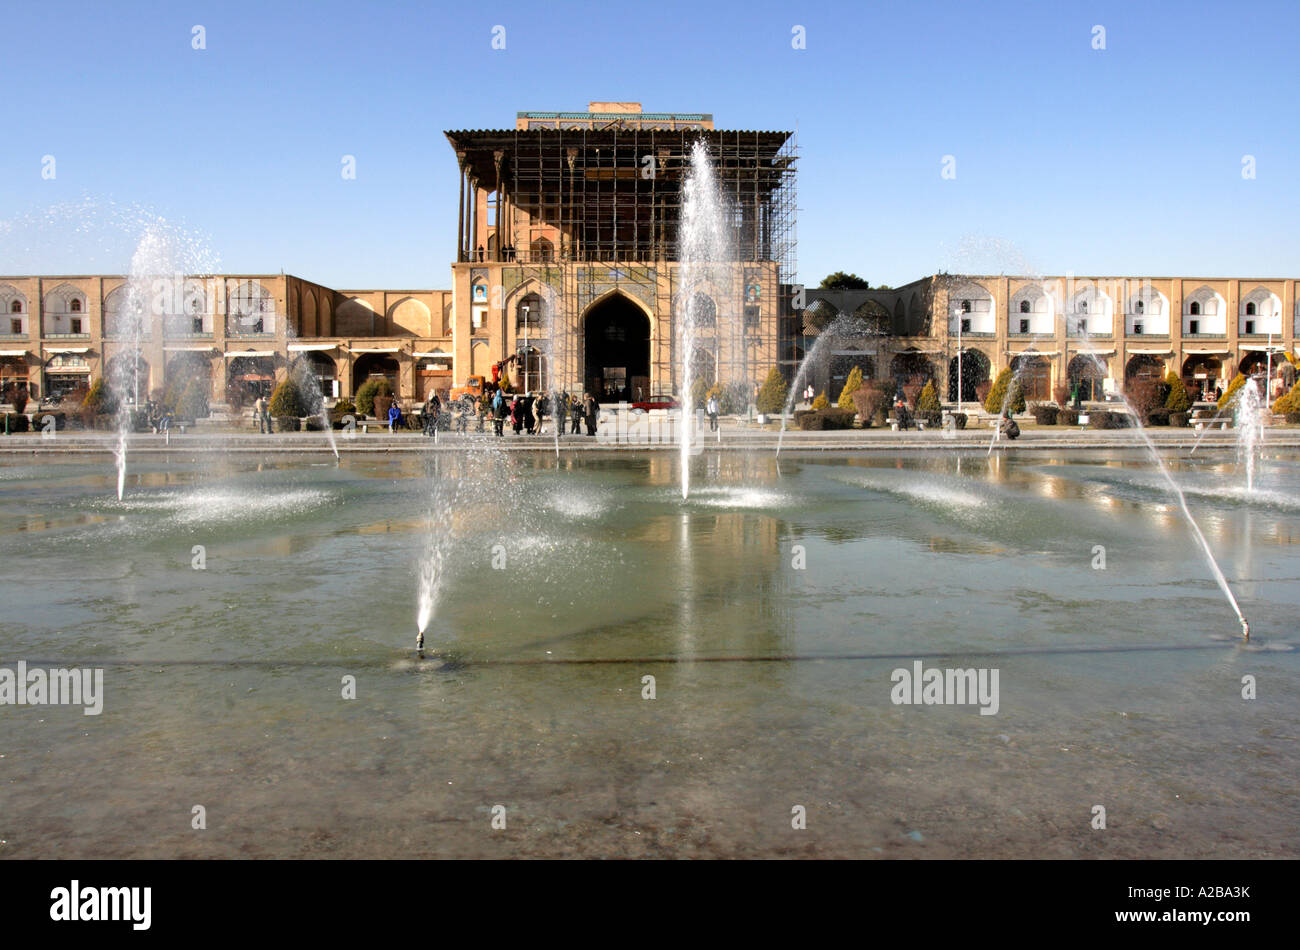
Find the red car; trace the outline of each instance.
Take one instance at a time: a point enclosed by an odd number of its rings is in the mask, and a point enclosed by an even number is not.
[[[675,409],[679,407],[678,401],[670,395],[656,395],[646,400],[633,403],[630,407],[631,411],[647,412],[653,410],[660,410]]]

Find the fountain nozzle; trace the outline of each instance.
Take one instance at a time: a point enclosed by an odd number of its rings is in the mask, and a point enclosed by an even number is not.
[[[1247,620],[1243,617],[1241,620],[1241,625],[1243,629],[1243,639],[1249,642],[1250,636],[1250,629]]]
[[[417,631],[416,646],[417,655],[421,658],[423,658],[424,637],[423,631]]]

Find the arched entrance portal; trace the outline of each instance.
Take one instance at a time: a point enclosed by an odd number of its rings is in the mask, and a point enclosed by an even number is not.
[[[964,403],[978,401],[977,388],[980,384],[989,380],[991,365],[987,356],[979,350],[969,349],[962,353],[961,361],[962,391],[959,400]],[[958,402],[957,384],[958,368],[958,359],[954,357],[949,361],[948,374],[948,402]]]
[[[1072,395],[1077,391],[1077,397],[1080,402],[1087,401],[1100,402],[1105,400],[1104,382],[1107,377],[1105,366],[1098,358],[1090,355],[1078,355],[1072,358],[1067,368],[1067,379]]]
[[[1126,392],[1131,384],[1141,380],[1150,380],[1156,382],[1162,382],[1165,375],[1165,365],[1163,360],[1153,355],[1147,354],[1139,354],[1132,357],[1128,362],[1125,369],[1125,382]]]
[[[1051,397],[1051,366],[1046,358],[1031,353],[1015,356],[1011,362],[1012,373],[1018,381],[1026,399],[1032,401],[1048,401]]]
[[[399,375],[400,369],[396,358],[386,354],[366,353],[356,359],[353,369],[354,394],[370,378],[383,378],[388,382],[394,394],[398,394]]]
[[[1222,376],[1222,359],[1216,354],[1195,354],[1185,358],[1182,369],[1182,376],[1185,386],[1194,397],[1194,401],[1202,401],[1211,396],[1216,386],[1220,383]]]
[[[629,299],[616,293],[595,304],[588,312],[585,319],[585,355],[584,378],[587,391],[603,402],[634,401],[637,391],[649,396],[650,342],[650,322],[644,312]]]

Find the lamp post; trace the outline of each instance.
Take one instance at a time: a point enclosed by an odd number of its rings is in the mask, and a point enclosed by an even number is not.
[[[963,380],[962,376],[963,362],[962,331],[962,320],[960,310],[955,310],[957,321],[958,347],[957,360],[957,378],[956,382],[957,394],[957,411],[960,415],[962,411],[962,388]]]
[[[521,307],[524,318],[524,339],[522,352],[524,368],[523,374],[524,390],[525,394],[529,391],[528,378],[528,336],[530,307],[527,303]]]
[[[1265,411],[1271,411],[1271,359],[1273,350],[1272,337],[1272,332],[1270,331],[1268,337],[1268,343],[1266,353],[1265,405]]]

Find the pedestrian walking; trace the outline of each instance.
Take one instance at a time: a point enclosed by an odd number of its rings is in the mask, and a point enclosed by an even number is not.
[[[706,410],[710,423],[710,431],[716,432],[718,428],[719,403],[716,395],[710,395],[706,404]]]

